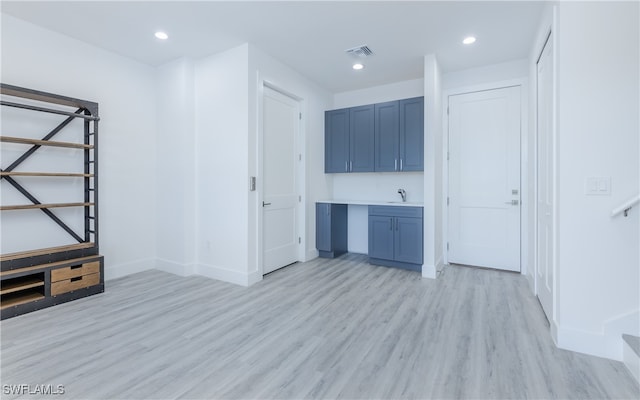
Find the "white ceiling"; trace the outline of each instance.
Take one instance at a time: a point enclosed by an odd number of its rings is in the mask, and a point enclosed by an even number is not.
[[[151,65],[158,65],[182,56],[200,58],[249,42],[332,92],[339,92],[423,77],[423,55],[434,53],[445,72],[498,63],[527,57],[544,6],[544,2],[504,1],[489,2],[431,1],[291,1],[226,1],[69,1],[4,1],[0,2],[1,12]],[[366,68],[358,73],[350,68],[354,59],[343,53],[347,48],[367,44],[376,54],[364,61]],[[471,46],[462,45],[461,40],[470,33],[478,37],[477,42]],[[163,43],[153,36],[156,30],[165,30],[171,37]]]

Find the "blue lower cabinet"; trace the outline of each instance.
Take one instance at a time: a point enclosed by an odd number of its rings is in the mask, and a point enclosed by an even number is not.
[[[368,234],[369,242],[369,262],[373,264],[412,270],[421,271],[423,260],[423,207],[375,206],[369,206],[369,230]]]
[[[385,216],[369,215],[368,220],[368,253],[371,258],[390,259],[394,259],[394,232],[393,228],[394,222],[394,217]]]
[[[347,225],[348,209],[346,204],[316,203],[316,248],[318,249],[320,257],[329,258],[334,258],[347,252],[347,244],[348,234]]]

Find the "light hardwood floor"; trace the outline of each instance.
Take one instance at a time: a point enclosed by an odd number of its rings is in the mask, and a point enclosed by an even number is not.
[[[557,349],[552,343],[544,315],[520,274],[464,267],[447,267],[439,280],[422,279],[419,273],[368,265],[364,256],[348,254],[335,260],[318,259],[276,271],[252,287],[245,288],[200,277],[180,277],[157,271],[149,271],[107,282],[105,293],[0,322],[2,384],[64,384],[65,396],[50,396],[59,399],[209,399],[213,398],[254,399],[348,398],[352,399],[449,398],[515,399],[520,398],[639,399],[640,389],[623,364]],[[24,396],[41,399],[47,396]]]

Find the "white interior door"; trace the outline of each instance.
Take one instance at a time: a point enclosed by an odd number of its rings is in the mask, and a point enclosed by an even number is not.
[[[516,271],[520,271],[520,131],[521,127],[520,86],[449,96],[449,151],[448,262],[453,263],[471,265]]]
[[[263,247],[264,252],[263,263],[263,274],[268,273],[297,261],[298,234],[297,229],[297,208],[298,204],[297,181],[297,138],[299,126],[299,102],[265,86],[264,90],[263,113]]]
[[[537,256],[536,281],[537,295],[544,311],[550,321],[553,319],[553,292],[554,274],[553,270],[554,250],[553,219],[553,200],[554,196],[553,183],[553,62],[552,40],[550,36],[545,45],[537,65],[537,242]]]

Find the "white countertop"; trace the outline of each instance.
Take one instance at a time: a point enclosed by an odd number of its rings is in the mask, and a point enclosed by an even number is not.
[[[361,205],[366,206],[370,205],[385,206],[403,206],[422,207],[425,205],[422,203],[413,202],[391,201],[374,201],[352,200],[333,199],[331,200],[320,200],[316,202],[321,203],[343,204],[352,205]]]

